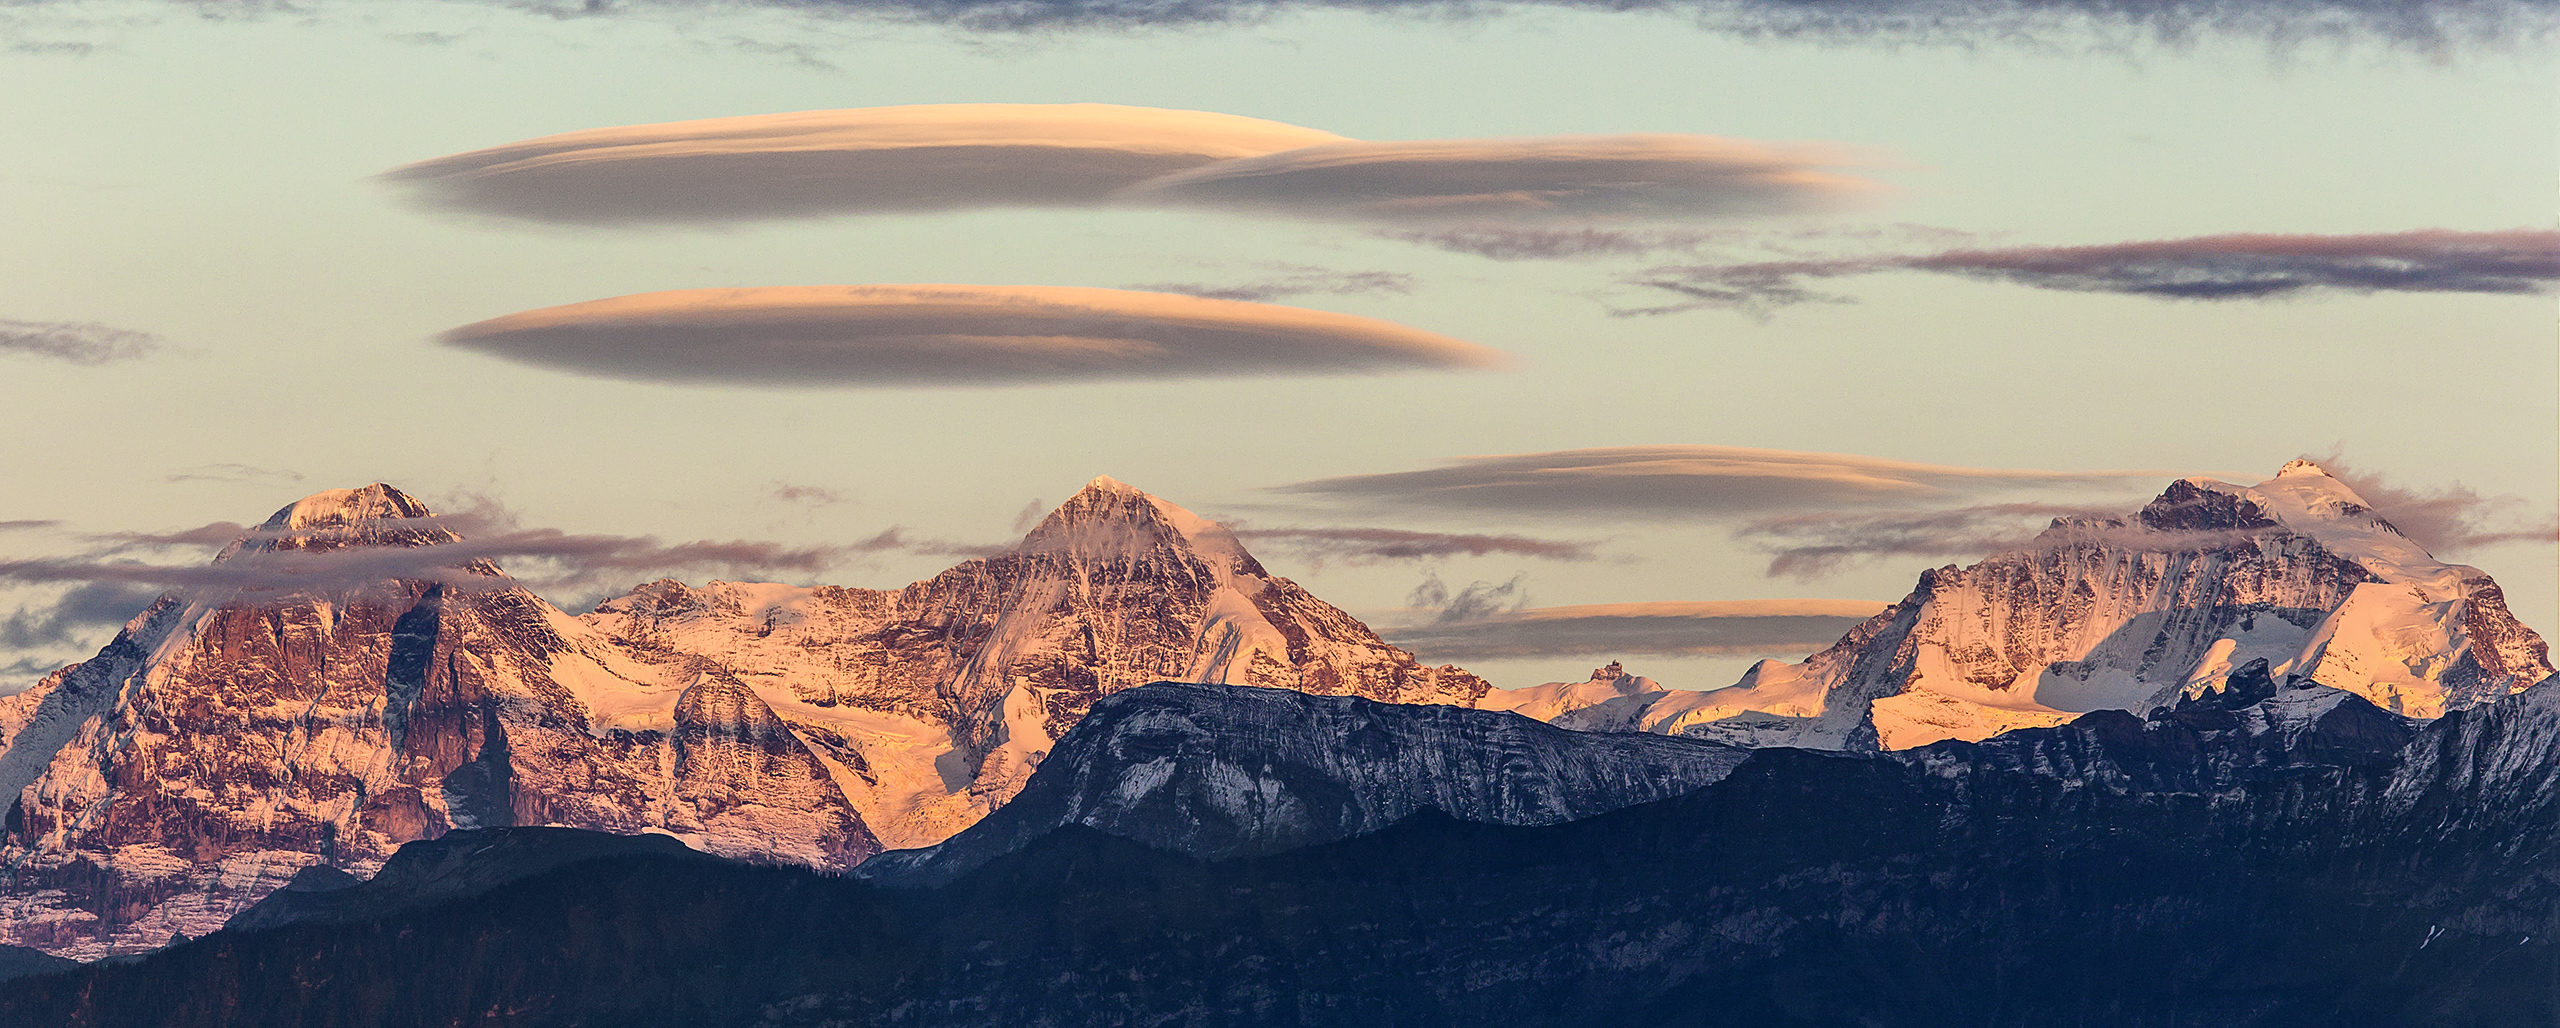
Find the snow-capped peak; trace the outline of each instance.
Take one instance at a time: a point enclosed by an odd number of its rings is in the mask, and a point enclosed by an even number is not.
[[[2311,476],[2330,477],[2325,469],[2311,460],[2298,458],[2288,462],[2279,470],[2277,477]]]
[[[355,489],[333,489],[315,493],[279,510],[261,528],[273,530],[301,531],[350,526],[377,519],[398,519],[428,517],[432,512],[422,503],[386,483],[377,482]]]

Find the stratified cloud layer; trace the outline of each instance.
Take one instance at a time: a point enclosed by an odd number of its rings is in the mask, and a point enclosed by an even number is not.
[[[1131,203],[1212,208],[1311,218],[1401,221],[1464,221],[1481,219],[1742,217],[1827,209],[1882,188],[1866,180],[1824,169],[1852,162],[1839,148],[1765,143],[1698,135],[1634,134],[1629,135],[1331,143],[1206,165],[1133,186],[1121,195]]]
[[[2552,5],[2544,0],[1821,0],[1497,0],[1485,4],[1446,0],[755,0],[762,5],[794,10],[945,24],[997,32],[1083,27],[1109,29],[1253,22],[1296,11],[1339,10],[1410,14],[1479,14],[1511,8],[1556,8],[1603,12],[1669,12],[1689,16],[1701,29],[1752,38],[1809,37],[1829,42],[1946,43],[1958,45],[2117,41],[2146,36],[2177,45],[2205,33],[2237,34],[2276,41],[2376,39],[2419,50],[2439,50],[2454,44],[2508,44],[2542,39],[2553,26]],[[588,0],[518,0],[519,4],[565,17],[702,8],[701,0],[646,0],[601,6]]]
[[[2065,291],[2114,293],[2192,300],[2260,299],[2316,292],[2454,292],[2508,294],[2547,293],[2560,278],[2560,232],[2545,230],[2470,232],[2431,229],[2399,233],[2331,236],[2235,234],[2090,246],[1950,250],[1937,253],[1656,268],[1629,281],[1682,295],[1688,302],[1641,312],[1658,313],[1704,307],[1762,310],[1799,302],[1841,299],[1814,291],[1807,281],[1889,271],[1923,271]]]
[[[1508,535],[1433,532],[1368,527],[1239,529],[1232,530],[1238,537],[1258,544],[1270,542],[1318,561],[1338,559],[1353,563],[1436,559],[1457,556],[1479,557],[1497,554],[1566,561],[1594,560],[1594,544]]]
[[[1703,445],[1659,445],[1468,457],[1442,468],[1322,479],[1280,487],[1278,491],[1397,507],[1503,514],[1521,512],[1614,519],[1719,517],[1878,504],[1923,503],[2025,487],[2044,489],[2092,486],[2168,475],[2159,471],[2066,472],[1929,465],[1862,456]]]
[[[1881,602],[1843,600],[1758,600],[1715,602],[1632,603],[1523,609],[1479,618],[1410,627],[1390,632],[1388,640],[1432,661],[1491,660],[1567,656],[1696,656],[1799,655],[1826,647],[1851,628],[1885,608]]]
[[[163,348],[160,340],[152,334],[90,322],[33,321],[0,319],[0,353],[18,353],[62,360],[77,364],[94,365],[146,356]]]
[[[445,343],[516,361],[591,376],[648,381],[756,385],[991,384],[1241,376],[1351,374],[1413,369],[1485,368],[1504,362],[1498,351],[1388,322],[1321,311],[1177,295],[1091,288],[945,285],[877,285],[696,290],[643,294],[530,311],[445,332]]]
[[[1341,140],[1332,133],[1234,115],[1100,104],[945,104],[799,112],[596,129],[540,138],[410,164],[383,174],[430,208],[566,224],[652,224],[790,218],[857,213],[1093,204],[1139,181],[1205,164]]]

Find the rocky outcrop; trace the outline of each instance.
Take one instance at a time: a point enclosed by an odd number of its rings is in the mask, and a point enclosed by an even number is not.
[[[866,821],[892,846],[929,845],[970,824],[1014,795],[1061,737],[1101,698],[1154,680],[1235,684],[1403,703],[1473,704],[1488,691],[1484,681],[1455,667],[1426,667],[1345,613],[1264,569],[1223,527],[1106,477],[1059,506],[1013,550],[965,563],[897,591],[714,582],[699,589],[664,580],[605,603],[583,620],[634,652],[697,662],[752,686],[814,748],[840,762]]]
[[[1949,738],[1979,740],[2014,728],[2051,726],[2092,710],[2148,711],[2220,680],[2236,666],[2262,658],[2275,670],[2362,696],[2396,713],[2429,718],[2514,693],[2553,673],[2544,641],[2509,615],[2496,584],[2477,569],[2437,562],[2317,466],[2297,460],[2271,480],[2247,488],[2200,478],[2178,481],[2133,517],[2059,519],[2028,548],[1926,572],[1908,597],[1799,664],[1761,663],[1731,688],[1615,703],[1563,722],[1577,727],[1686,734],[1742,744],[1897,750]]]
[[[1416,706],[1248,687],[1160,683],[1106,697],[1062,740],[1015,800],[950,840],[929,849],[885,854],[859,870],[866,877],[901,885],[943,881],[1067,825],[1079,825],[1169,851],[1215,859],[1267,854],[1373,832],[1426,810],[1467,821],[1519,825],[1554,824],[1693,791],[1723,777],[1748,754],[1734,747],[1648,735],[1574,733],[1508,713],[1444,706]]]
[[[82,958],[155,947],[175,935],[202,935],[313,864],[369,872],[403,844],[463,828],[553,823],[625,833],[668,831],[734,856],[845,868],[880,848],[824,767],[749,690],[696,669],[637,661],[479,561],[441,561],[434,548],[457,540],[420,504],[386,485],[321,493],[282,510],[216,561],[223,590],[161,600],[100,653],[9,701],[10,748],[0,756],[0,785],[15,784],[0,876],[0,940]],[[664,706],[664,725],[604,725],[598,712]]]

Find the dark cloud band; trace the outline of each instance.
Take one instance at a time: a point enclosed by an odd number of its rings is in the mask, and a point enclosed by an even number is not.
[[[160,340],[153,334],[91,322],[32,321],[0,319],[0,352],[45,357],[89,366],[148,356],[164,348]]]
[[[645,294],[532,311],[457,328],[441,337],[450,345],[537,366],[601,377],[651,381],[769,386],[904,384],[1011,384],[1124,379],[1188,379],[1231,376],[1359,374],[1401,370],[1494,367],[1505,360],[1498,351],[1392,323],[1321,311],[1166,294],[1063,287],[902,285],[699,290]]]
[[[2560,279],[2560,231],[2461,232],[2431,229],[2399,233],[2334,236],[2235,234],[2090,246],[1947,250],[1939,253],[1661,267],[1629,280],[1686,297],[1686,302],[1639,312],[1656,313],[1705,307],[1763,310],[1795,303],[1841,299],[1815,291],[1810,281],[1891,271],[1931,272],[2061,291],[2113,293],[2190,300],[2260,299],[2318,292],[2444,292],[2522,294],[2548,292]]]

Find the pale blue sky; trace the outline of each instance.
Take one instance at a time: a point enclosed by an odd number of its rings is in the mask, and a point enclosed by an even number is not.
[[[2466,484],[2546,519],[2560,502],[2560,362],[2549,296],[2383,295],[2208,303],[2048,291],[1905,272],[1826,282],[1857,303],[1628,318],[1608,310],[1671,300],[1617,282],[1647,260],[1496,262],[1375,237],[1360,227],[1182,212],[992,210],[703,229],[585,230],[458,222],[412,211],[368,176],[410,161],[573,129],[718,116],[907,103],[1093,101],[1229,112],[1375,139],[1651,131],[1835,142],[1870,148],[1895,195],[1864,210],[1762,227],[1941,226],[2008,244],[2092,244],[2244,231],[2323,234],[2551,227],[2559,116],[2551,60],[2524,47],[2434,59],[2371,44],[2274,56],[2251,38],[2111,52],[1733,40],[1666,16],[1524,12],[1455,22],[1339,13],[1285,16],[1262,26],[1010,37],[761,16],[571,21],[442,4],[76,30],[58,19],[18,33],[101,43],[89,53],[0,53],[0,319],[101,322],[160,335],[170,353],[92,367],[0,353],[12,394],[0,447],[0,519],[56,519],[87,532],[250,521],[308,491],[384,479],[432,499],[492,495],[533,525],[660,537],[846,541],[894,525],[955,541],[1002,541],[1019,509],[1105,473],[1207,514],[1264,524],[1384,524],[1602,541],[1603,561],[1567,564],[1506,557],[1356,566],[1263,554],[1274,568],[1355,611],[1396,607],[1428,570],[1455,585],[1522,574],[1537,605],[1798,596],[1897,599],[1924,562],[1889,557],[1813,582],[1771,578],[1726,522],[1463,520],[1275,509],[1270,487],[1313,478],[1425,468],[1462,455],[1681,442],[1818,451],[1960,466],[2267,475],[2291,456],[2334,450],[2406,487]],[[1316,295],[1279,301],[1387,319],[1515,353],[1516,371],[1012,387],[744,389],[580,379],[433,345],[435,332],[513,311],[653,290],[722,286],[927,282],[1100,286],[1265,279],[1281,264],[1413,275],[1411,294]],[[2528,625],[2560,626],[2554,547],[2520,542],[2446,554],[2495,573]],[[851,564],[821,577],[842,585],[897,586],[949,563],[913,555]],[[1732,661],[1631,664],[1679,686],[1724,685]],[[1492,669],[1511,686],[1586,669],[1577,657]],[[837,490],[851,501],[812,509],[773,498],[777,482]],[[251,482],[169,476],[214,463],[294,472]],[[0,536],[12,556],[77,546],[56,532]],[[736,43],[803,43],[815,65]],[[2167,476],[2093,498],[2137,502]]]

